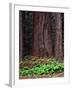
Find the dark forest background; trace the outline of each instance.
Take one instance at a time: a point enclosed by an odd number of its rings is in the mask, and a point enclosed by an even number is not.
[[[63,59],[64,57],[64,13],[52,12],[42,12],[26,11],[19,11],[19,58],[21,59],[25,57],[23,56],[29,56],[27,55],[36,56],[40,56],[45,57],[43,56],[54,57],[59,59]]]

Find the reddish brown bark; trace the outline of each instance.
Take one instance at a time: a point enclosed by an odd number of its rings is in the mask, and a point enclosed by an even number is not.
[[[34,27],[33,25],[34,33],[33,31],[34,35],[34,38],[33,43],[34,41],[33,46],[33,55],[40,56],[46,56],[44,55],[48,56],[52,56],[52,43],[50,33],[50,29],[51,31],[50,26],[50,22],[49,13],[42,13],[38,12],[40,13],[34,13]]]
[[[39,39],[38,37],[39,43],[39,56],[43,56],[44,54],[44,35],[43,34],[44,30],[43,32],[44,26],[43,28],[45,19],[44,13],[39,13],[39,22],[38,33],[39,31],[38,35]]]
[[[62,14],[58,13],[56,15],[56,39],[55,44],[56,42],[55,47],[55,57],[59,58],[60,60],[63,56],[62,43],[62,24],[61,15]]]
[[[45,51],[45,55],[50,56],[52,56],[52,44],[50,31],[51,30],[50,26],[50,22],[49,13],[45,13],[45,17],[44,26],[44,43],[45,49],[44,47]]]

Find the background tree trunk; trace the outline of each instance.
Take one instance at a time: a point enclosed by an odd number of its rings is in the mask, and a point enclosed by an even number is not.
[[[62,40],[62,24],[61,15],[62,14],[58,13],[56,15],[56,39],[55,44],[56,42],[55,47],[55,57],[60,58],[58,59],[62,59],[63,55]]]
[[[43,25],[44,29],[44,43],[45,49],[44,47],[45,53],[45,55],[48,56],[52,56],[52,44],[51,33],[50,20],[50,13],[45,13],[45,14],[44,27]]]
[[[38,36],[38,38],[39,42],[38,40],[39,44],[39,56],[43,56],[44,54],[44,39],[43,41],[44,38],[43,31],[44,33],[43,29],[45,17],[44,18],[44,13],[41,13],[40,11],[39,16],[39,22],[38,27],[39,25],[38,29],[38,33],[39,31]]]
[[[39,41],[38,43],[39,39],[38,35],[39,31],[39,15],[36,11],[34,14],[33,12],[33,44],[32,55],[35,56],[39,56]]]
[[[23,57],[22,56],[22,50],[23,48],[22,49],[23,44],[22,39],[23,41],[22,30],[22,12],[19,12],[19,58]]]

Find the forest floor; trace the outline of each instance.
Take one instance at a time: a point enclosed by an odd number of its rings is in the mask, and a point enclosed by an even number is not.
[[[21,79],[36,78],[49,78],[60,77],[64,77],[64,64],[63,60],[59,60],[55,58],[50,58],[46,56],[47,57],[43,57],[31,56],[28,56],[24,57],[24,59],[20,60],[19,65],[19,78]]]
[[[52,75],[51,74],[45,75],[37,75],[39,76],[35,75],[31,76],[32,77],[24,76],[20,76],[19,79],[26,79],[33,78],[31,79],[40,78],[51,78],[60,77],[64,77],[64,72],[60,73],[56,73]]]

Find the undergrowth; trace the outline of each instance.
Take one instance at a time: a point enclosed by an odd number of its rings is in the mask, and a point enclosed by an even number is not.
[[[30,76],[34,76],[34,75],[47,75],[47,74],[50,74],[51,75],[55,73],[60,73],[60,72],[64,72],[64,63],[57,61],[55,58],[46,58],[47,60],[45,64],[44,63],[42,63],[42,60],[44,61],[45,60],[44,58],[41,59],[41,58],[38,58],[34,60],[32,60],[32,62],[31,63],[33,64],[31,68],[29,65],[28,66],[26,65],[26,66],[24,66],[23,67],[19,69],[19,74],[20,76],[27,76],[30,77]],[[28,64],[29,62],[28,60],[25,60],[25,62],[22,63],[25,64],[27,63]],[[38,59],[41,63],[38,62],[37,59]],[[39,59],[40,59],[40,60]],[[44,59],[44,60],[43,59]]]

